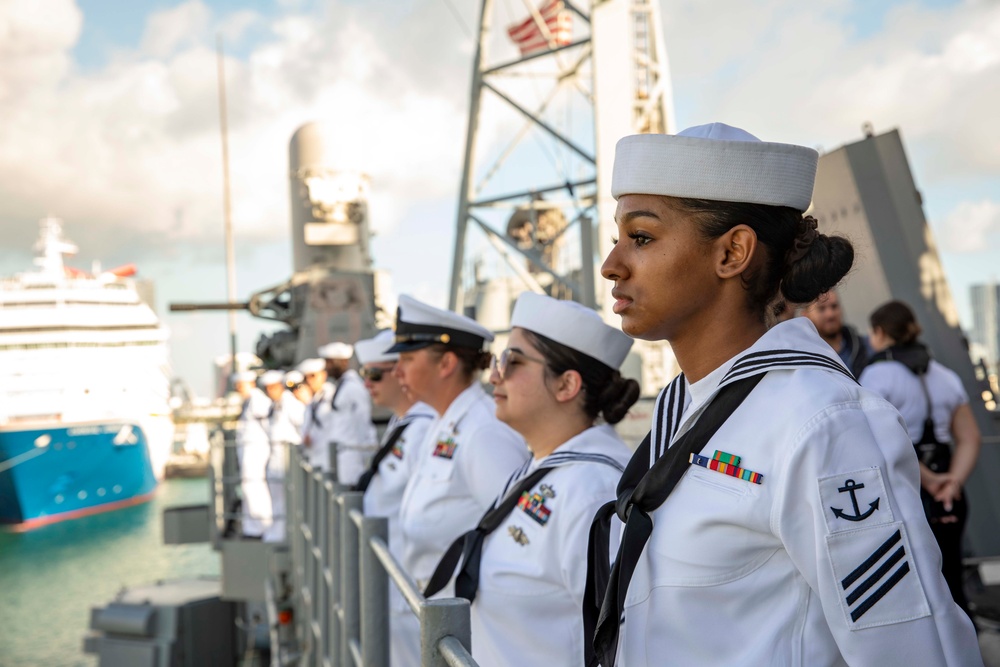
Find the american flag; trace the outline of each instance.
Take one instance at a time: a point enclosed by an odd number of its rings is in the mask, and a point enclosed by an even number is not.
[[[570,12],[565,9],[563,0],[551,0],[537,9],[556,45],[560,46],[569,44],[572,39],[572,18]],[[510,38],[518,47],[522,56],[544,49],[549,47],[546,37],[537,25],[533,16],[530,16],[522,22],[509,26],[507,30]]]

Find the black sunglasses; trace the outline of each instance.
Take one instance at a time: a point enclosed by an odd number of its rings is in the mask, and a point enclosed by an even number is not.
[[[377,383],[382,381],[386,374],[390,373],[394,369],[390,368],[364,367],[359,372],[360,376],[364,379],[374,383]]]

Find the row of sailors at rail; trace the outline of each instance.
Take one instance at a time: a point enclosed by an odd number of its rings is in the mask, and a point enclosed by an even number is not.
[[[819,233],[808,209],[819,155],[809,148],[763,142],[741,130],[714,123],[673,135],[638,135],[618,142],[612,184],[621,239],[604,263],[601,274],[612,282],[623,331],[633,338],[669,341],[683,371],[657,398],[650,433],[632,457],[608,425],[625,413],[637,393],[616,371],[632,343],[587,310],[536,295],[523,295],[515,306],[510,343],[490,370],[496,402],[477,385],[492,335],[472,320],[402,297],[397,319],[394,375],[411,398],[428,403],[437,416],[412,454],[417,460],[401,495],[395,552],[428,595],[456,595],[472,600],[472,654],[480,665],[881,665],[983,665],[971,620],[954,604],[940,571],[941,556],[921,507],[917,459],[896,409],[859,384],[809,322],[800,318],[769,327],[767,316],[777,298],[806,304],[836,285],[854,262],[849,242]],[[418,634],[409,613],[392,614],[393,665],[417,665]]]
[[[497,359],[485,351],[494,335],[473,320],[402,296],[395,330],[355,346],[375,404],[391,408],[399,421],[388,429],[381,448],[361,486],[366,514],[389,517],[390,547],[419,586],[427,595],[472,597],[473,651],[481,665],[511,664],[511,638],[533,650],[532,659],[554,664],[583,664],[583,636],[579,613],[583,601],[586,559],[581,557],[594,511],[613,494],[631,452],[608,424],[594,426],[600,413],[609,424],[619,421],[638,397],[638,384],[617,372],[633,341],[582,305],[527,293],[515,305],[509,346]],[[400,594],[391,587],[391,651],[393,666],[419,665],[419,625]],[[490,539],[481,525],[476,559],[465,562],[455,585],[451,581],[468,532],[486,516],[491,516]],[[487,368],[495,390],[492,398],[478,381]],[[516,513],[511,502],[495,507],[504,497],[518,502]]]
[[[807,215],[819,156],[811,148],[763,142],[739,129],[714,123],[673,135],[637,135],[618,142],[612,181],[620,238],[602,267],[627,336],[669,342],[683,371],[657,397],[649,435],[632,456],[607,424],[621,418],[638,393],[617,371],[632,341],[580,307],[527,293],[515,304],[510,341],[492,367],[495,402],[475,382],[492,335],[473,321],[401,297],[396,329],[396,378],[414,399],[424,401],[439,415],[414,453],[418,460],[401,498],[396,554],[428,595],[456,595],[472,600],[472,654],[480,665],[824,665],[983,665],[973,625],[953,600],[941,573],[941,556],[921,505],[917,459],[900,415],[889,403],[863,387],[805,318],[770,325],[775,302],[809,303],[836,285],[854,263],[849,241],[819,233],[815,219]],[[393,665],[415,665],[419,642],[409,613],[392,615]]]
[[[235,387],[243,400],[237,431],[237,451],[239,460],[243,502],[242,533],[249,538],[261,537],[266,541],[281,541],[285,534],[285,497],[283,489],[288,446],[302,445],[310,464],[316,469],[335,474],[339,483],[354,485],[364,471],[378,437],[371,419],[371,399],[358,373],[348,366],[354,353],[351,346],[341,343],[330,343],[318,349],[320,357],[303,361],[296,370],[286,372],[275,370],[265,372],[259,378],[251,371],[236,374]],[[255,386],[256,381],[264,388],[263,392]]]

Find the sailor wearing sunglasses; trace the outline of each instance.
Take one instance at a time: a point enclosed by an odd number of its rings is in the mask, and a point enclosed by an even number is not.
[[[393,331],[383,331],[373,338],[360,341],[355,345],[355,354],[361,366],[360,373],[371,396],[373,405],[388,408],[393,413],[381,442],[379,450],[354,488],[364,494],[364,513],[369,516],[387,517],[388,521],[389,548],[399,559],[402,555],[399,516],[400,507],[406,484],[414,472],[419,459],[420,449],[429,428],[437,415],[427,404],[417,401],[403,390],[393,372],[399,354],[385,351],[395,343]],[[390,586],[390,644],[392,665],[419,665],[419,647],[404,639],[408,636],[404,631],[398,631],[401,625],[405,626],[412,615],[404,599],[395,586]]]
[[[456,595],[472,600],[472,656],[481,665],[538,665],[576,667],[584,665],[584,627],[582,615],[587,571],[586,557],[590,524],[598,508],[616,496],[616,487],[631,453],[610,425],[620,421],[640,395],[637,381],[622,377],[619,370],[634,341],[581,304],[526,292],[516,300],[508,346],[493,364],[490,381],[495,386],[496,416],[524,437],[534,457],[512,474],[502,493],[471,534],[446,555],[431,582],[428,593],[450,580],[462,548],[466,554],[455,578]]]

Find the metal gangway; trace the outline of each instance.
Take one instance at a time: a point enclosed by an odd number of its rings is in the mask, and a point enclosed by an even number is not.
[[[272,620],[272,665],[294,664],[311,667],[384,667],[389,665],[390,608],[389,601],[391,580],[419,620],[422,667],[476,667],[470,653],[470,603],[463,598],[426,599],[415,582],[390,551],[388,543],[388,519],[365,516],[362,510],[363,494],[348,490],[308,464],[298,447],[290,447],[286,480],[287,530],[290,552],[291,601],[293,610],[294,640],[282,639],[278,622]],[[278,619],[282,602],[274,585],[269,586],[268,605],[270,619]]]

